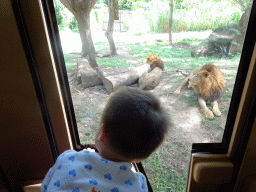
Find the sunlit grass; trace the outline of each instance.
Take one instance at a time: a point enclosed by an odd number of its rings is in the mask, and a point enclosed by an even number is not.
[[[161,161],[160,162],[159,156],[165,155],[163,151],[161,151],[161,149],[156,150],[158,151],[153,152],[153,153],[147,160],[143,161],[143,165],[146,169],[147,173],[147,175],[150,175],[149,180],[154,191],[160,192],[173,191],[177,192],[181,192],[185,191],[186,187],[186,172],[183,168],[181,171],[183,174],[180,175],[174,171],[173,170],[173,166],[169,164],[169,165],[166,164]],[[183,151],[184,153],[188,153],[187,151]]]
[[[132,65],[134,65],[126,60],[128,59],[118,56],[114,56],[116,57],[99,58],[96,58],[96,60],[100,65],[110,67],[128,67]]]
[[[146,57],[151,53],[155,53],[159,55],[160,57],[164,62],[166,71],[169,71],[169,67],[176,67],[182,70],[183,69],[193,69],[201,66],[206,63],[213,63],[220,67],[221,66],[238,66],[240,57],[240,54],[237,54],[235,57],[231,58],[227,58],[205,57],[191,57],[191,51],[193,46],[192,45],[190,49],[185,49],[177,47],[169,47],[167,43],[163,43],[161,44],[158,43],[154,44],[130,44],[131,53],[137,57],[138,57],[141,62],[145,63],[146,61]],[[189,44],[193,44],[195,42],[191,39],[186,39],[178,42],[176,43],[185,42]],[[199,40],[194,40],[197,41]]]
[[[100,53],[100,54],[105,50],[109,49],[109,44],[105,42],[98,42],[94,43],[94,44],[96,52]]]
[[[64,57],[65,63],[67,69],[73,69],[71,68],[76,67],[77,63],[77,59],[80,58],[80,55],[74,54],[70,54],[64,53]]]

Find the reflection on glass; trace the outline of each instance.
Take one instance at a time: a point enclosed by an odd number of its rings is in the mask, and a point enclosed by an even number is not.
[[[159,97],[163,105],[169,112],[173,124],[163,144],[143,163],[152,186],[155,191],[185,191],[190,153],[191,143],[221,142],[225,126],[231,98],[241,54],[243,43],[252,2],[248,0],[231,1],[225,0],[209,0],[205,1],[199,0],[190,1],[186,0],[174,0],[173,4],[166,0],[151,0],[135,2],[125,1],[119,1],[119,20],[114,21],[114,31],[113,36],[118,55],[110,58],[109,43],[105,35],[108,25],[108,8],[105,1],[99,0],[91,11],[90,16],[90,26],[91,34],[96,53],[96,61],[106,77],[113,76],[120,78],[129,70],[136,68],[146,63],[146,58],[152,53],[158,54],[164,64],[164,70],[162,74],[160,83],[153,89],[148,91],[152,92]],[[99,125],[101,112],[109,96],[107,91],[96,71],[91,68],[87,59],[81,56],[82,46],[78,25],[74,16],[59,0],[54,0],[54,4],[67,71],[73,100],[80,139],[82,143],[93,143],[95,133]],[[224,75],[226,87],[221,98],[218,99],[218,104],[221,115],[210,118],[205,117],[198,103],[198,93],[185,85],[178,94],[174,93],[189,73],[193,70],[204,65],[206,63],[211,63],[218,67]],[[173,5],[172,30],[172,42],[169,42],[169,5]],[[215,110],[207,100],[206,104],[210,111]],[[137,87],[137,83],[130,85]]]

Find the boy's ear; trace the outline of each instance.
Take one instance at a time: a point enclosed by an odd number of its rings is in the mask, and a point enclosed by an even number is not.
[[[104,142],[108,142],[109,141],[108,136],[106,132],[106,128],[104,124],[102,124],[101,129],[101,141]]]

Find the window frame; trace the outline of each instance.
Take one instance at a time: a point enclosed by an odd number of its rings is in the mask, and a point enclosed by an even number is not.
[[[25,20],[21,5],[20,0],[13,0],[12,5],[17,25],[21,39],[25,54],[26,54],[26,58],[28,62],[30,71],[37,96],[43,118],[44,123],[51,150],[52,156],[55,162],[59,154],[59,152],[54,134],[52,123],[49,115],[47,106],[45,98],[42,84],[41,80],[36,63],[34,54],[31,42]]]
[[[252,10],[256,10],[256,2],[253,1],[250,14],[245,37],[242,51],[238,68],[232,95],[227,118],[223,135],[221,143],[192,143],[192,153],[201,153],[222,154],[226,154],[228,150],[230,144],[231,136],[232,135],[236,117],[237,117],[237,113],[240,103],[242,95],[250,64],[255,44],[256,38],[255,33],[256,35],[256,29],[252,26],[256,26],[256,22],[255,18],[256,12]]]
[[[237,112],[241,98],[241,93],[243,90],[249,67],[256,37],[254,34],[256,34],[256,29],[253,28],[253,25],[256,25],[256,21],[254,20],[256,12],[251,11],[249,19],[242,52],[237,72],[236,78],[232,95],[225,127],[223,135],[222,142],[218,143],[192,143],[192,153],[203,152],[223,154],[227,152],[229,145],[233,129],[234,124],[233,120],[237,117]],[[50,41],[59,79],[60,86],[64,101],[65,106],[65,110],[68,115],[68,119],[69,125],[71,129],[71,133],[73,144],[76,150],[81,150],[81,145],[78,133],[77,124],[76,124],[74,108],[72,102],[72,98],[68,81],[67,73],[65,65],[61,65],[65,62],[64,57],[62,51],[61,43],[53,2],[52,0],[41,0],[45,17],[47,28],[48,33],[50,38]],[[254,0],[251,10],[255,9],[255,2]]]
[[[249,67],[256,40],[256,29],[252,26],[256,26],[255,14],[256,2],[253,1],[250,15],[249,19],[242,52],[235,81],[235,83],[232,95],[227,118],[223,135],[221,143],[192,143],[192,153],[227,154],[230,143],[231,137],[235,123],[234,119],[236,119],[238,110],[242,95]],[[65,62],[62,50],[59,32],[57,24],[55,12],[53,2],[52,0],[40,0],[42,5],[43,9],[44,16],[47,28],[47,32],[50,38],[50,42],[54,59],[60,86],[65,110],[68,122],[70,132],[74,149],[78,151],[82,149],[83,147],[80,142],[76,121],[72,98],[68,81],[67,73],[65,65],[63,65]],[[146,174],[141,163],[137,165],[138,170],[146,176]],[[153,191],[151,186],[148,181],[149,191]],[[249,130],[245,133],[248,134]]]
[[[45,22],[46,22],[47,30],[50,40],[50,42],[57,72],[60,87],[66,114],[72,142],[74,149],[78,151],[83,149],[83,145],[82,147],[79,137],[79,133],[77,127],[76,119],[75,114],[70,88],[68,80],[66,67],[65,65],[65,61],[61,45],[61,42],[57,23],[54,6],[53,1],[54,0],[40,0],[41,3],[43,8]]]

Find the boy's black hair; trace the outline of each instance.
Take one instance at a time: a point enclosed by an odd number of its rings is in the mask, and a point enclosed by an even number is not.
[[[125,157],[131,159],[146,159],[163,141],[164,137],[168,130],[169,122],[166,114],[160,105],[160,101],[155,96],[148,92],[136,88],[124,87],[116,91],[111,95],[103,112],[101,118],[101,122],[104,126],[104,133],[107,137],[112,148]]]

